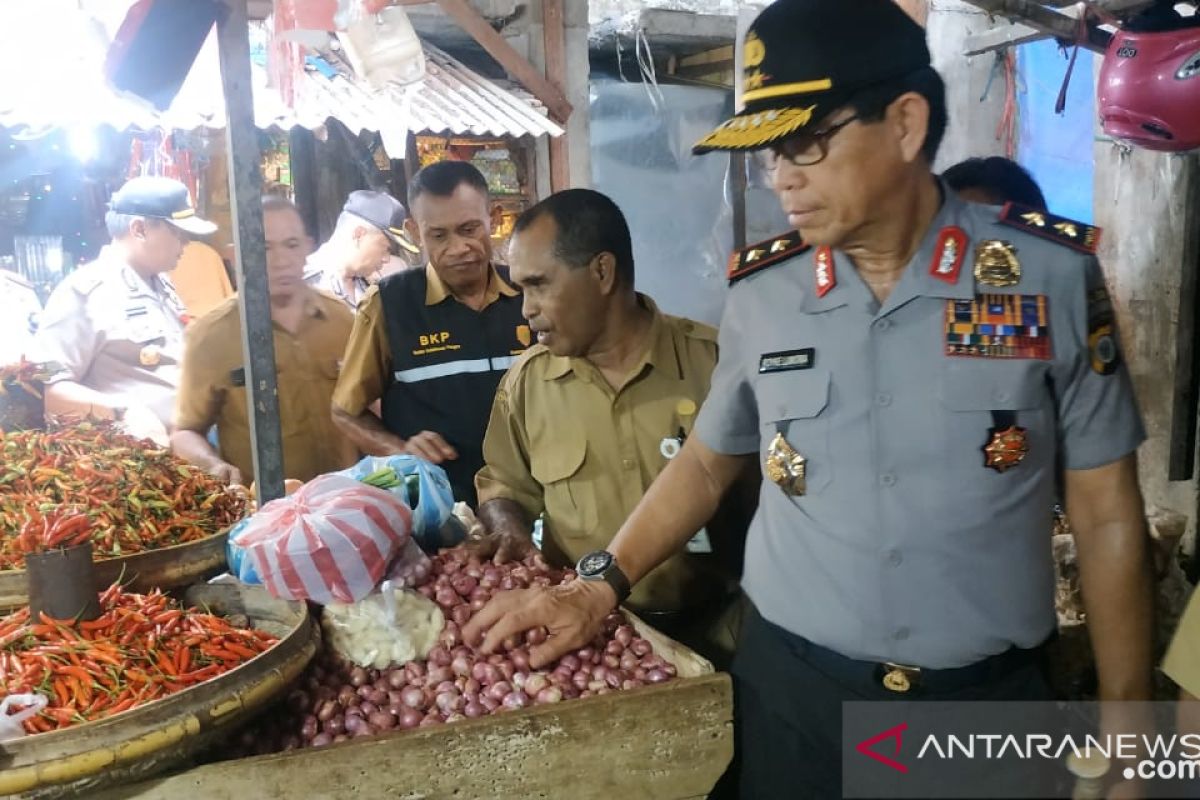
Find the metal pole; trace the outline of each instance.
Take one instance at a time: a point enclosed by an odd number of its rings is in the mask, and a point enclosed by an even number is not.
[[[260,156],[253,113],[248,30],[247,0],[225,0],[229,12],[217,23],[220,61],[225,101],[230,204],[235,231],[237,282],[243,341],[250,433],[254,443],[253,460],[258,501],[262,504],[283,495],[282,442],[278,408],[277,382],[270,303],[268,289],[261,198]]]

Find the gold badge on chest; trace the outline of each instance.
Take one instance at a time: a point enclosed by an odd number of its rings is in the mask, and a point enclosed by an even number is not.
[[[781,432],[777,432],[770,444],[764,464],[764,471],[767,478],[781,488],[788,496],[803,496],[806,492],[807,459],[788,443]]]
[[[162,356],[162,350],[156,345],[150,344],[143,347],[139,353],[139,361],[142,366],[149,367],[155,367],[160,363]]]
[[[975,255],[974,276],[978,284],[996,287],[1009,287],[1017,284],[1021,276],[1021,266],[1016,256],[1016,250],[1010,243],[999,240],[985,240],[978,245]]]

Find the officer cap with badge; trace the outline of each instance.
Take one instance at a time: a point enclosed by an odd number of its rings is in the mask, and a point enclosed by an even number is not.
[[[692,152],[699,154],[715,150],[755,150],[791,136],[815,131],[828,114],[846,105],[855,94],[870,87],[906,76],[932,64],[923,29],[892,0],[789,0],[772,3],[752,23],[743,42],[743,109],[695,145]]]
[[[164,220],[189,234],[202,236],[214,233],[218,229],[215,224],[196,215],[187,187],[179,181],[159,176],[140,176],[129,180],[112,196],[109,207],[113,213]]]
[[[791,0],[772,3],[753,21],[745,36],[743,52],[743,109],[697,143],[692,152],[700,154],[716,150],[740,151],[761,149],[788,138],[821,132],[821,123],[831,113],[844,106],[861,91],[930,67],[931,59],[923,29],[892,0]],[[726,274],[731,282],[809,250],[798,233],[789,232],[733,253]]]
[[[419,248],[410,240],[403,227],[407,217],[404,207],[396,198],[386,192],[367,190],[358,190],[350,193],[343,208],[343,213],[350,213],[382,231],[392,243],[414,254],[419,253]]]

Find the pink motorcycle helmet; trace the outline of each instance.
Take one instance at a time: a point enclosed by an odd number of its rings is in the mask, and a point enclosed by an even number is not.
[[[1157,30],[1120,30],[1116,32],[1105,54],[1098,80],[1098,110],[1103,130],[1109,136],[1135,146],[1155,151],[1180,152],[1200,148],[1200,16],[1149,26]]]

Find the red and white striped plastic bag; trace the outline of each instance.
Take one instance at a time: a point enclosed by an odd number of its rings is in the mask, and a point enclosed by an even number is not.
[[[251,518],[237,541],[252,561],[266,589],[276,597],[291,600],[311,600],[322,604],[332,602],[353,603],[368,595],[385,575],[390,563],[406,544],[411,529],[412,511],[397,495],[340,475],[324,475],[313,480],[290,496],[267,503]]]

